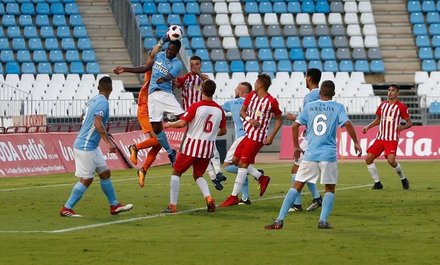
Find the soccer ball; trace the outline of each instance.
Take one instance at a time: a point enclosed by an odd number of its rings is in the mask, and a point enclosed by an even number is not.
[[[177,25],[171,25],[168,29],[167,33],[168,37],[171,41],[178,40],[180,40],[181,39],[183,35],[183,31],[181,27]]]

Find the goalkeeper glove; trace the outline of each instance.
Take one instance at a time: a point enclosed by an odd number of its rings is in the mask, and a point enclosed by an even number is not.
[[[161,48],[165,43],[170,41],[170,40],[167,33],[165,33],[159,41],[158,44]]]

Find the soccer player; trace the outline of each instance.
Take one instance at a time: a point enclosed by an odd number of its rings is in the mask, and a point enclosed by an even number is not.
[[[226,113],[230,112],[234,123],[235,131],[235,139],[231,146],[227,152],[223,165],[225,170],[228,172],[238,174],[238,167],[232,163],[232,159],[236,149],[239,143],[243,140],[245,136],[245,132],[243,126],[243,121],[240,115],[241,108],[246,97],[252,90],[251,84],[247,82],[242,82],[238,84],[235,90],[235,99],[225,102],[222,107]],[[248,178],[246,177],[241,190],[242,194],[239,204],[243,204],[250,205],[251,203],[249,196],[248,183]]]
[[[268,90],[271,84],[271,79],[269,75],[265,74],[259,74],[255,82],[253,91],[249,93],[244,101],[239,115],[245,120],[243,124],[246,135],[237,147],[232,160],[234,164],[238,164],[238,171],[232,193],[220,206],[225,207],[236,205],[240,202],[238,195],[248,174],[250,174],[258,180],[260,188],[260,197],[264,194],[270,181],[270,177],[264,175],[254,168],[255,158],[258,152],[263,146],[272,144],[273,140],[282,124],[282,120],[281,111],[279,107],[278,101],[269,94]],[[275,127],[269,135],[268,129],[272,116],[275,116]]]
[[[107,198],[110,205],[110,213],[114,215],[131,210],[134,206],[131,204],[123,205],[118,202],[110,177],[111,173],[107,166],[100,148],[97,148],[102,137],[109,149],[110,153],[114,153],[116,149],[115,145],[110,139],[105,129],[107,121],[109,117],[109,106],[108,99],[112,91],[112,81],[110,77],[102,77],[99,81],[98,86],[99,94],[90,99],[85,114],[82,126],[74,143],[75,164],[76,170],[75,175],[80,179],[74,186],[69,198],[59,212],[60,216],[65,217],[83,217],[72,210],[82,197],[86,190],[92,184],[95,171],[99,175],[101,188]]]
[[[210,78],[206,75],[201,73],[202,61],[199,56],[192,56],[190,59],[190,72],[184,75],[177,78],[175,84],[177,88],[181,89],[182,93],[182,105],[185,112],[192,104],[202,100],[202,95],[201,86],[203,82]],[[214,147],[214,156],[212,157],[207,169],[208,174],[211,180],[214,184],[217,190],[222,190],[223,188],[222,181],[226,180],[226,178],[221,172],[220,160],[220,156],[215,146]]]
[[[395,84],[391,84],[388,88],[388,100],[381,103],[376,112],[376,118],[369,124],[363,128],[363,133],[365,133],[371,128],[379,124],[379,128],[375,142],[367,150],[366,162],[368,170],[375,183],[371,189],[382,189],[383,185],[381,184],[380,179],[374,160],[384,152],[386,158],[389,164],[395,171],[400,178],[404,190],[405,189],[409,189],[409,182],[402,170],[400,164],[396,160],[396,153],[398,145],[400,132],[411,127],[412,123],[408,111],[408,107],[398,100],[400,87]],[[401,126],[401,119],[405,120],[405,124]]]
[[[148,106],[150,121],[154,132],[160,144],[167,152],[172,165],[175,161],[176,151],[170,147],[166,135],[163,131],[162,124],[163,113],[168,112],[178,116],[185,112],[173,94],[173,89],[172,82],[182,70],[183,66],[177,55],[181,47],[181,42],[178,40],[169,41],[166,33],[154,48],[145,65],[137,67],[127,67],[117,66],[114,70],[114,74],[121,74],[125,72],[136,73],[145,73],[151,69],[152,71],[148,94]],[[159,51],[168,40],[169,42],[166,51]]]
[[[320,100],[307,104],[293,125],[294,157],[298,160],[300,153],[305,151],[300,148],[298,138],[298,133],[300,125],[306,125],[308,129],[306,137],[308,141],[308,148],[300,165],[292,188],[290,188],[285,197],[278,216],[274,223],[265,226],[265,229],[282,229],[284,220],[289,208],[299,195],[306,182],[316,183],[319,177],[321,177],[321,184],[325,184],[325,192],[320,216],[318,226],[321,229],[329,229],[331,227],[327,220],[333,208],[335,187],[338,179],[337,157],[336,146],[336,137],[337,127],[346,127],[347,131],[354,143],[354,148],[360,157],[362,151],[352,124],[348,117],[342,104],[332,101],[335,91],[335,84],[331,81],[327,80],[322,83],[320,91]]]
[[[226,134],[226,121],[225,114],[221,107],[211,99],[215,92],[216,86],[214,81],[208,79],[202,83],[202,100],[191,105],[185,113],[178,121],[165,123],[165,128],[180,128],[188,126],[187,135],[182,145],[181,151],[178,156],[174,165],[170,183],[170,201],[169,206],[162,212],[169,213],[175,213],[177,210],[176,206],[179,192],[180,178],[192,165],[193,169],[193,178],[200,189],[207,205],[207,212],[214,212],[216,207],[214,199],[211,196],[206,180],[202,177],[208,165],[213,153],[216,137]]]
[[[308,103],[315,101],[320,99],[319,92],[319,84],[321,77],[321,70],[314,68],[312,68],[307,70],[306,77],[306,86],[310,91],[304,98],[304,102],[303,107]],[[322,203],[322,199],[315,183],[307,182],[308,187],[312,196],[312,203],[307,207],[307,211],[312,211],[320,207]],[[292,206],[289,210],[289,212],[299,212],[303,211],[302,205],[301,194],[300,194],[295,201]],[[302,152],[298,160],[295,160],[291,170],[292,176],[292,184],[294,183],[297,172],[303,156]],[[305,151],[307,150],[307,141],[305,138],[301,143],[301,149]],[[290,120],[295,121],[296,117],[287,115],[287,119]],[[305,136],[307,132],[305,130],[303,136]]]

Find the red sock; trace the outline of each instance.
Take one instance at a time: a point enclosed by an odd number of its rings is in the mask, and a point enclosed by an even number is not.
[[[154,161],[155,160],[158,153],[161,149],[163,147],[159,144],[158,144],[154,146],[153,146],[148,153],[148,154],[144,163],[143,166],[142,166],[145,171],[146,172]]]
[[[159,144],[159,143],[156,137],[151,137],[140,143],[136,144],[137,151],[138,150],[140,150],[148,148]]]

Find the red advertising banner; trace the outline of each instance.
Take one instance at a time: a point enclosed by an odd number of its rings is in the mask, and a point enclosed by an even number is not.
[[[405,159],[440,159],[440,138],[437,136],[440,135],[440,126],[415,126],[407,130],[403,131],[400,135],[399,143],[397,151],[397,157]],[[353,146],[351,139],[345,129],[339,129],[337,137],[337,151],[339,159],[353,159],[357,158]],[[293,153],[292,134],[290,126],[282,126],[280,150],[280,159],[293,159]],[[355,128],[364,156],[368,147],[372,144],[375,139],[377,132],[377,127],[370,129],[366,134],[362,133],[362,126],[356,126]]]

